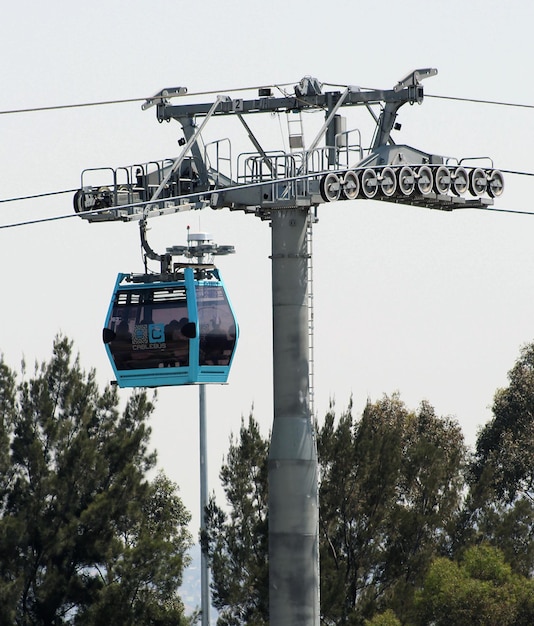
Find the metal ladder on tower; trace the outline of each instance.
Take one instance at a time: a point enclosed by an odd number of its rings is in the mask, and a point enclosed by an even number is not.
[[[308,215],[308,221],[306,233],[307,268],[308,280],[307,298],[308,320],[308,345],[309,369],[308,374],[309,396],[309,409],[312,420],[314,420],[314,325],[314,302],[313,279],[313,225],[317,220],[315,210],[311,209]]]
[[[288,134],[290,153],[304,151],[304,138],[302,116],[301,110],[287,113]]]

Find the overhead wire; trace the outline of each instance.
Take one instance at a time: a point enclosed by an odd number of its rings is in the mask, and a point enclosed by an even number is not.
[[[526,172],[522,171],[505,169],[499,168],[502,173],[512,174],[516,175],[527,176],[534,176],[534,172]]]
[[[25,196],[0,199],[0,204],[4,203],[20,201],[29,200],[64,194],[71,193],[75,193],[80,189],[72,189],[56,191],[46,192]],[[508,174],[521,176],[534,177],[534,172],[531,172],[515,170],[499,168],[499,170],[504,174]],[[1,229],[6,226],[0,226]],[[20,224],[27,223],[24,222]]]
[[[436,94],[431,94],[424,92],[424,98],[431,98],[470,103],[492,105],[530,109],[534,109],[534,104],[517,103],[505,101],[484,99],[480,98],[473,98],[454,96],[448,96]],[[325,85],[336,87],[347,87],[350,85],[335,83],[325,83]],[[365,91],[381,91],[378,88],[364,87],[359,88]]]
[[[253,90],[270,87],[280,89],[295,83],[278,83],[278,84],[233,88],[229,89],[189,92],[182,94],[172,94],[167,96],[163,96],[158,94],[147,97],[140,97],[87,102],[44,106],[15,109],[0,110],[0,115],[51,111],[69,109],[102,106],[113,105],[152,101],[162,99],[193,97],[204,95],[211,95],[223,93],[232,93]]]
[[[36,224],[62,220],[67,219],[73,217],[78,217],[77,213],[71,213],[58,216],[47,217],[43,218],[37,218],[37,219],[11,223],[5,224],[0,224],[0,229],[5,229],[31,225]]]
[[[101,101],[68,104],[44,106],[16,109],[0,110],[0,115],[4,115],[25,113],[42,112],[69,109],[100,106],[116,104],[122,104],[145,101],[150,98],[130,98],[128,99],[121,99]]]
[[[532,216],[534,215],[534,211],[524,211],[513,209],[508,209],[497,207],[489,207],[482,206],[478,207],[470,207],[474,210],[481,210],[493,212],[514,214]]]
[[[10,198],[0,199],[0,203],[20,201],[34,199],[56,195],[59,195],[69,193],[75,193],[79,189],[71,189],[67,190],[55,191],[49,192],[45,192],[37,194],[30,195]]]
[[[425,97],[437,99],[457,101],[460,102],[466,102],[479,104],[494,105],[500,106],[521,108],[534,109],[534,105],[528,104],[508,102],[473,98],[466,98],[454,96],[447,96],[432,94],[426,94],[425,92]]]
[[[4,224],[0,224],[0,230],[68,219],[75,217],[82,217],[81,213],[73,212],[72,213],[49,217],[28,220]],[[452,210],[483,210],[496,213],[507,213],[520,215],[533,216],[534,211],[525,211],[489,206],[467,206],[465,207],[459,207]],[[133,208],[141,206],[147,207],[153,204],[157,204],[157,199],[154,203],[148,202],[143,202],[123,205],[116,207],[108,207],[100,209],[95,209],[83,212],[85,216],[96,215],[112,211],[115,209],[123,209]],[[328,173],[328,170],[325,171],[282,179],[278,179],[278,183],[300,180],[303,178],[311,178]],[[166,201],[172,200],[199,199],[207,195],[207,191],[197,192],[183,197],[165,198]],[[224,188],[226,191],[233,189],[253,188],[265,184],[264,182],[259,182],[235,186],[237,187]],[[520,175],[534,176],[533,172],[522,172],[511,170],[499,170],[505,173]],[[125,217],[122,221],[134,221]]]
[[[57,216],[48,217],[4,224],[0,224],[0,230],[51,222],[64,220],[76,217],[80,217],[80,215],[76,213],[70,213]],[[504,213],[528,216],[534,216],[534,211],[524,211],[513,209],[508,209],[499,207],[479,206],[477,207],[469,207],[454,209],[459,211],[472,210],[481,210],[496,213]],[[109,208],[92,211],[91,213],[96,214],[108,211],[109,213]]]
[[[153,96],[115,99],[87,102],[32,107],[13,109],[0,110],[0,115],[18,114],[23,113],[41,112],[70,109],[113,105],[134,103],[137,102],[146,102],[152,100],[191,97],[224,93],[231,93],[256,90],[271,87],[285,93],[284,88],[289,86],[293,86],[297,81],[292,82],[267,84],[226,89],[208,90],[192,92],[187,92],[183,94],[173,94],[166,96],[157,94]],[[448,96],[436,94],[425,94],[425,97],[439,99],[463,102],[521,108],[534,109],[534,105],[529,104],[500,101],[476,98],[470,98],[455,96]],[[324,85],[335,87],[349,87],[345,84],[323,82]],[[375,88],[361,87],[362,90],[376,90]]]
[[[0,110],[1,115],[69,109],[131,103],[136,102],[145,102],[164,97],[157,94],[156,96],[99,101],[26,108],[22,109]],[[221,93],[232,93],[271,87],[285,94],[284,87],[295,85],[295,81],[288,83],[280,83],[269,85],[262,85],[219,90],[200,91],[183,94],[173,94],[164,98],[210,95]],[[432,94],[425,94],[425,97],[462,102],[522,108],[534,109],[534,105],[491,100]],[[77,216],[77,214],[72,214],[42,218],[0,225],[0,229],[22,226],[66,219]],[[0,199],[0,203],[28,200],[69,193],[75,193],[77,189],[55,191],[10,198]],[[485,207],[479,207],[483,210],[498,212],[514,213],[524,215],[534,215],[534,212],[523,211]],[[500,168],[503,173],[525,176],[534,176],[533,172],[504,169]],[[324,82],[323,85],[343,87],[348,85]]]

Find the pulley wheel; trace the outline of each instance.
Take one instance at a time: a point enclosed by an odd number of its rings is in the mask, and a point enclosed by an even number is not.
[[[334,173],[329,173],[324,176],[321,180],[320,185],[320,192],[322,197],[325,202],[334,202],[340,199],[341,191],[341,185],[339,177]]]
[[[365,169],[362,175],[361,184],[362,191],[366,198],[370,199],[375,197],[378,191],[378,178],[375,170],[371,169]]]
[[[488,195],[492,198],[501,196],[504,190],[504,177],[502,173],[498,170],[491,170],[488,175]]]
[[[389,167],[385,167],[380,174],[380,189],[382,194],[386,197],[390,197],[394,195],[396,190],[396,182],[395,173],[393,169]]]
[[[360,184],[358,176],[356,172],[352,170],[348,170],[345,174],[343,179],[342,194],[343,197],[348,200],[353,200],[357,198],[360,190]]]
[[[437,168],[434,173],[434,189],[436,193],[444,195],[448,194],[450,190],[451,186],[451,177],[450,172],[448,168],[442,165]]]
[[[113,198],[112,193],[108,186],[104,186],[106,187],[99,187],[94,209],[101,209],[110,208],[113,204]]]
[[[85,196],[84,191],[81,189],[75,192],[73,200],[74,209],[76,213],[81,213],[86,210],[85,203]]]
[[[422,195],[428,195],[432,191],[433,187],[433,181],[432,170],[427,166],[423,165],[418,169],[417,174],[417,187],[419,191]]]
[[[403,166],[398,173],[398,185],[399,189],[404,196],[411,196],[415,189],[415,177],[414,172],[412,168],[408,166]]]
[[[477,169],[472,170],[469,177],[469,190],[472,195],[480,197],[486,192],[487,188],[487,179],[486,172],[480,168],[475,168]]]
[[[455,195],[459,196],[465,194],[468,188],[469,184],[469,179],[468,174],[466,169],[460,166],[455,169],[452,179],[452,191]]]

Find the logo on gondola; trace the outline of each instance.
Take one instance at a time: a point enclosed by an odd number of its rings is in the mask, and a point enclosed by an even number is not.
[[[132,337],[132,342],[134,346],[139,345],[148,344],[148,324],[138,324],[140,325],[135,325],[134,330]]]
[[[166,348],[165,339],[164,323],[154,323],[152,324],[143,324],[135,325],[132,337],[132,346],[134,350],[143,350],[159,348]]]
[[[148,324],[148,339],[151,344],[164,342],[165,340],[164,324],[159,323],[155,324]]]

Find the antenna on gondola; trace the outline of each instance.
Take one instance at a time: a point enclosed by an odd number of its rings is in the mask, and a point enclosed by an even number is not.
[[[231,245],[219,245],[215,243],[211,235],[205,232],[191,233],[188,225],[187,230],[187,245],[176,245],[167,248],[165,253],[157,254],[147,241],[147,221],[144,217],[139,223],[141,245],[144,251],[145,274],[148,274],[147,259],[159,262],[161,276],[165,276],[185,267],[190,266],[194,268],[196,277],[201,278],[205,276],[207,270],[215,269],[214,256],[226,255],[235,253],[235,247]],[[173,258],[178,256],[185,257],[189,262],[182,261],[173,263]]]

